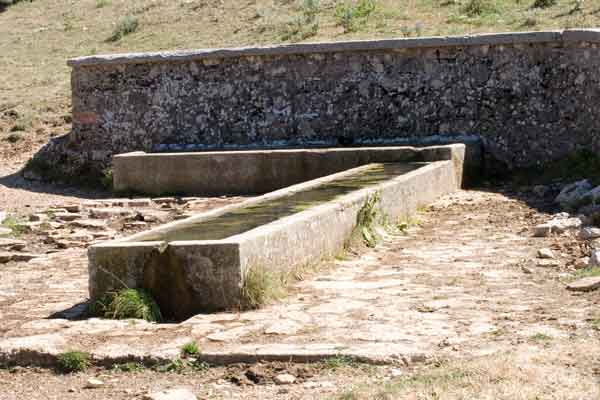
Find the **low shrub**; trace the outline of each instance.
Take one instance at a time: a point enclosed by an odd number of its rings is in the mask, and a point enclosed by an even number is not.
[[[57,360],[58,368],[63,372],[67,373],[80,372],[86,370],[90,365],[89,356],[87,353],[79,351],[68,351],[59,355]]]
[[[112,35],[108,39],[109,42],[114,42],[118,41],[124,37],[136,31],[139,26],[139,22],[138,18],[132,15],[128,15],[123,17],[118,21]]]

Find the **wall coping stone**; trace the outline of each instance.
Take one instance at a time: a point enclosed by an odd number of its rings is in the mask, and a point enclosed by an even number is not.
[[[562,30],[531,32],[517,32],[482,34],[459,36],[409,38],[307,43],[286,44],[260,47],[251,47],[187,50],[138,53],[130,53],[88,56],[74,58],[67,61],[67,65],[74,67],[152,63],[183,62],[187,61],[259,56],[272,56],[306,54],[362,51],[393,50],[445,47],[457,47],[491,45],[507,45],[541,43],[585,42],[600,43],[600,29],[570,29]]]

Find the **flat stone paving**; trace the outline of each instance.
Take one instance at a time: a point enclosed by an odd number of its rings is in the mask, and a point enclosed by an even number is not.
[[[0,267],[0,357],[43,363],[45,354],[55,354],[70,349],[90,351],[99,362],[132,358],[165,360],[177,357],[183,344],[193,340],[198,342],[207,361],[217,363],[255,360],[312,360],[336,354],[352,355],[371,362],[412,363],[439,357],[468,357],[508,350],[540,334],[558,338],[593,334],[586,320],[592,317],[600,299],[597,292],[577,293],[566,290],[567,264],[579,255],[571,237],[532,238],[532,227],[547,217],[518,200],[500,194],[474,191],[462,191],[441,199],[420,217],[420,223],[403,235],[387,237],[377,248],[356,256],[330,262],[314,276],[295,285],[283,301],[252,312],[199,315],[179,324],[152,324],[141,321],[68,320],[80,313],[87,294],[87,262],[84,250],[67,250],[25,263],[11,263]],[[558,254],[558,267],[537,267],[535,256],[538,249],[550,247]],[[55,318],[61,311],[64,318]]]

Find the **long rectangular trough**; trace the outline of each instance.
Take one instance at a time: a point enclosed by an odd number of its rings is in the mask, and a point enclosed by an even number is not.
[[[409,216],[420,206],[428,204],[441,195],[457,190],[461,184],[464,145],[453,145],[430,151],[446,158],[438,161],[370,164],[295,185],[248,200],[242,203],[215,210],[172,223],[123,239],[92,246],[89,250],[90,297],[95,300],[104,293],[125,288],[145,288],[151,292],[166,317],[180,320],[199,313],[240,308],[243,303],[243,288],[249,273],[258,269],[277,275],[286,275],[299,268],[339,254],[355,229],[359,211],[376,193],[378,215],[390,223]]]
[[[207,195],[240,194],[244,195],[261,194],[370,163],[383,162],[413,162],[451,159],[451,146],[433,146],[420,148],[407,146],[389,146],[387,147],[366,147],[344,148],[265,150],[227,151],[216,151],[185,153],[156,153],[134,152],[113,156],[113,177],[115,190],[123,192],[129,191],[157,195],[172,193],[196,195]]]

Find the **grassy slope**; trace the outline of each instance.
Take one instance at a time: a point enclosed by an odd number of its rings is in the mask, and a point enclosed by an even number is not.
[[[421,0],[378,0],[375,12],[368,18],[359,20],[353,32],[345,32],[335,14],[336,4],[342,1],[322,0],[316,14],[317,29],[311,33],[303,22],[297,25],[290,23],[303,15],[302,6],[306,0],[51,0],[22,1],[0,13],[0,160],[24,160],[51,136],[68,132],[70,119],[69,72],[64,60],[74,56],[131,51],[232,46],[298,41],[341,40],[364,38],[439,35],[499,31],[536,30],[600,25],[600,0],[586,0],[582,10],[574,11],[577,2],[573,0],[558,0],[554,6],[544,9],[531,9],[532,0],[487,0],[496,4],[497,11],[470,17],[464,13],[464,4],[469,0]],[[125,15],[133,15],[139,19],[139,30],[115,42],[108,42],[118,20]]]

